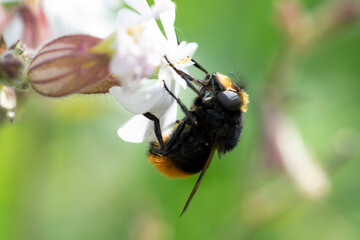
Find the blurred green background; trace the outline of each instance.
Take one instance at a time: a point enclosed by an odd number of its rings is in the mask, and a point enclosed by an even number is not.
[[[360,47],[360,21],[339,28],[319,41],[297,61],[286,89],[291,98],[284,106],[284,111],[294,122],[315,159],[329,176],[330,193],[320,199],[310,200],[300,192],[291,177],[281,168],[271,166],[262,155],[261,136],[261,106],[269,86],[268,76],[276,58],[286,42],[277,17],[274,1],[238,1],[234,0],[214,1],[202,1],[178,0],[176,26],[181,31],[178,38],[200,44],[194,58],[211,72],[235,73],[243,78],[250,96],[250,102],[242,138],[236,149],[220,158],[215,157],[202,183],[187,212],[179,219],[179,215],[198,176],[171,180],[160,175],[147,161],[147,143],[135,144],[124,142],[116,134],[117,128],[131,116],[110,95],[74,96],[58,99],[49,99],[30,92],[20,106],[14,123],[3,123],[0,128],[0,239],[54,240],[63,239],[295,239],[360,239]],[[307,0],[303,1],[306,11],[312,11],[327,1]],[[194,96],[190,91],[181,93],[181,98],[189,107]]]

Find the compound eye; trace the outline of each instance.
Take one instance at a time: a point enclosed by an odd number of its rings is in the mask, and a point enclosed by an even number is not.
[[[217,97],[217,99],[224,108],[230,111],[235,111],[240,110],[241,104],[241,100],[237,93],[232,91],[222,91],[224,92],[219,92],[216,97]]]

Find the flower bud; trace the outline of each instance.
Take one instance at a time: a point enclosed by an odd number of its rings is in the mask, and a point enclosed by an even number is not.
[[[26,62],[22,46],[19,42],[15,44],[8,49],[7,49],[3,38],[1,36],[0,41],[0,84],[15,88],[15,89],[22,90],[26,89],[28,85],[26,79],[24,75],[25,63]]]
[[[98,93],[95,86],[102,86],[101,82],[106,82],[109,77],[108,66],[110,56],[105,53],[99,53],[91,51],[91,49],[101,43],[102,39],[87,35],[70,35],[58,38],[50,42],[43,47],[31,61],[28,72],[28,78],[33,88],[39,93],[45,96],[54,97],[59,97],[78,92],[93,93]]]

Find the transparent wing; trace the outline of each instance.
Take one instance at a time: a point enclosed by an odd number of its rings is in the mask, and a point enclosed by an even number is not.
[[[183,214],[187,209],[191,201],[197,190],[198,189],[204,175],[208,168],[210,164],[216,149],[218,144],[217,145],[217,141],[214,141],[213,145],[212,147],[208,158],[203,169],[202,170],[194,187],[193,188],[192,192],[191,192],[185,205],[180,215],[180,218]]]

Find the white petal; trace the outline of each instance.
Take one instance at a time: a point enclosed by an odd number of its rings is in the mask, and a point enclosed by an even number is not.
[[[168,10],[170,10],[164,6],[162,7],[152,6],[149,12],[145,14],[142,14],[141,18],[141,22],[142,21],[147,24],[147,28],[149,28],[152,32],[153,37],[156,38],[161,38],[165,40],[166,40],[165,37],[159,27],[155,19],[159,18],[160,13],[161,13]]]
[[[126,28],[135,23],[140,19],[140,15],[130,9],[124,8],[120,10],[119,9],[116,20],[116,27],[122,27]]]
[[[150,9],[148,3],[147,4],[146,0],[125,0],[125,3],[135,10],[142,14],[144,14],[150,11]]]
[[[144,141],[152,141],[157,139],[154,132],[154,122],[141,115],[135,115],[119,128],[117,133],[119,137],[125,141],[135,143],[140,143]],[[167,128],[171,125],[175,123],[176,119],[177,111],[177,104],[178,103],[174,102],[165,114],[162,115],[159,119],[161,127],[163,134]]]
[[[156,95],[155,94],[155,90],[153,89],[146,91],[135,90],[127,89],[123,87],[113,86],[115,87],[113,87],[109,89],[109,93],[128,110],[133,113],[136,114],[142,114],[148,112],[153,107],[157,100],[158,100]],[[156,99],[153,98],[155,97]]]
[[[159,89],[154,93],[153,92],[154,98],[153,96],[154,99],[152,100],[154,104],[152,108],[148,110],[150,112],[157,116],[159,118],[164,114],[175,100],[174,99],[165,89],[162,84],[163,84],[161,81],[161,88]],[[171,92],[174,92],[175,90],[176,85],[173,84],[169,86],[167,85]]]
[[[177,105],[176,101],[173,101],[173,102],[166,112],[164,113],[160,116],[158,116],[163,136],[164,136],[171,125],[172,125],[176,122],[177,110]],[[156,140],[156,137],[154,131],[154,126],[152,122],[151,124],[149,124],[146,137],[147,140],[152,141]]]
[[[154,125],[152,121],[140,114],[134,116],[130,119],[118,129],[118,136],[125,141],[135,143],[140,143],[146,140],[157,140],[154,131]],[[175,123],[176,119],[177,111],[177,104],[174,100],[169,109],[161,116],[159,116],[160,124],[163,134],[167,128],[171,125]]]
[[[65,35],[74,34],[88,34],[103,38],[107,36],[113,32],[114,21],[111,15],[113,11],[112,9],[116,6],[113,0],[90,0],[92,1],[84,0],[45,0],[36,2],[41,2],[47,19],[51,28],[52,38],[54,38]]]
[[[174,29],[175,15],[175,4],[172,2],[168,0],[155,0],[155,4],[158,6],[165,6],[170,9],[166,11],[165,11],[160,14],[160,19],[164,29],[167,38],[172,45],[177,45],[177,39],[176,34]]]
[[[198,44],[196,43],[190,43],[186,44],[186,45],[183,50],[183,54],[186,56],[190,56],[191,57],[193,56],[195,52],[198,47]]]
[[[186,68],[193,65],[195,63],[192,61],[188,61],[186,62],[181,64],[181,68]]]
[[[149,132],[148,130],[153,128],[153,123],[145,117],[142,115],[136,115],[130,119],[118,129],[118,136],[125,141],[130,142],[136,143],[140,143],[148,139],[149,137]]]
[[[162,131],[164,129],[165,129],[171,125],[175,123],[177,114],[177,103],[175,100],[171,105],[170,107],[164,115],[163,114],[162,121],[160,123]]]
[[[135,114],[142,114],[148,112],[150,112],[156,115],[160,115],[164,113],[168,107],[169,107],[173,100],[169,94],[165,90],[162,86],[162,81],[157,81],[151,88],[132,91],[121,87],[113,86],[109,91],[111,95],[115,97],[117,101],[121,103],[126,109]]]
[[[176,83],[185,89],[186,89],[187,85],[186,81],[179,76],[172,68],[166,65],[160,68],[159,73],[158,75],[160,80],[164,80],[165,81],[167,85],[173,82],[172,79],[174,79]]]

